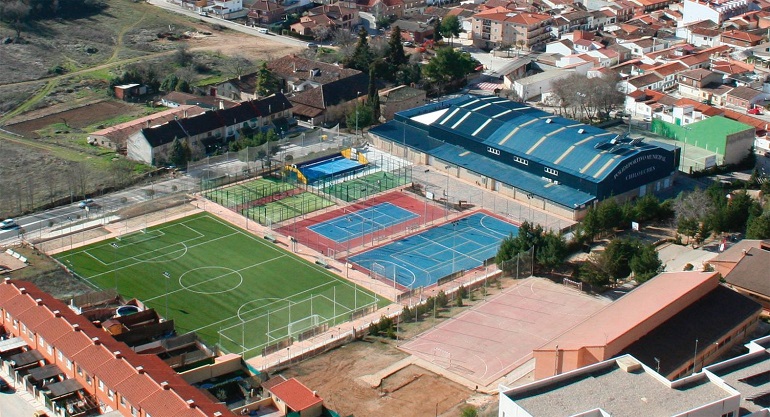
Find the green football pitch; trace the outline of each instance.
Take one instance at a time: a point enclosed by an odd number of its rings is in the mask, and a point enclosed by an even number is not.
[[[207,214],[199,214],[59,254],[55,257],[82,278],[99,288],[116,288],[124,298],[137,298],[166,318],[174,320],[178,334],[195,331],[209,344],[217,344],[227,352],[242,353],[248,358],[259,355],[291,337],[296,340],[328,326],[347,321],[386,303],[374,294],[335,275],[321,266],[306,261],[264,239],[252,235]]]

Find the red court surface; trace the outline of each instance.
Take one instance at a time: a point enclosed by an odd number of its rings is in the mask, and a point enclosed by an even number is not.
[[[544,344],[609,304],[608,300],[587,295],[575,290],[542,278],[528,278],[505,290],[501,293],[418,336],[399,348],[482,386],[487,386],[532,359],[532,350]]]
[[[393,191],[354,203],[347,206],[329,210],[318,214],[310,214],[304,219],[296,218],[286,222],[276,230],[281,234],[293,237],[303,244],[326,256],[341,259],[364,247],[372,247],[385,243],[384,240],[399,233],[407,233],[411,229],[430,224],[444,222],[446,213],[444,208],[406,191]],[[387,202],[414,213],[416,217],[404,222],[359,236],[343,243],[336,242],[312,231],[308,227],[327,220],[347,216],[349,212],[354,212]]]

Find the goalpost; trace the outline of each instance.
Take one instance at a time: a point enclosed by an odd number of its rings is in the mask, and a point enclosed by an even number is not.
[[[564,277],[563,281],[563,285],[574,288],[580,291],[584,290],[583,289],[583,283],[578,281],[574,281]]]

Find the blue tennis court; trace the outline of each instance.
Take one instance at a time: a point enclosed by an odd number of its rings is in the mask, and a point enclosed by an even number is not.
[[[379,230],[405,222],[419,216],[417,214],[387,202],[355,211],[346,211],[344,215],[307,227],[312,231],[321,235],[338,243],[342,243],[365,235],[374,231]]]
[[[299,165],[298,168],[310,183],[322,178],[334,174],[338,174],[364,168],[365,166],[354,160],[348,159],[342,156],[340,156],[333,158],[305,165]]]
[[[472,269],[483,265],[485,260],[495,256],[502,240],[509,235],[518,235],[518,226],[483,213],[476,213],[470,216],[442,225],[351,257],[349,261],[382,277],[393,280],[405,287],[412,288],[432,285],[442,278],[458,271]]]

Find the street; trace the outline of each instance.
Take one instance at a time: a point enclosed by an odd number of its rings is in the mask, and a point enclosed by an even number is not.
[[[216,17],[212,15],[202,16],[195,12],[181,7],[163,0],[147,0],[148,3],[175,13],[184,15],[194,19],[213,24],[215,23],[224,27],[247,34],[262,38],[271,41],[295,47],[306,47],[308,42],[285,36],[281,36],[269,33],[259,33],[258,28],[246,26],[241,24]]]

